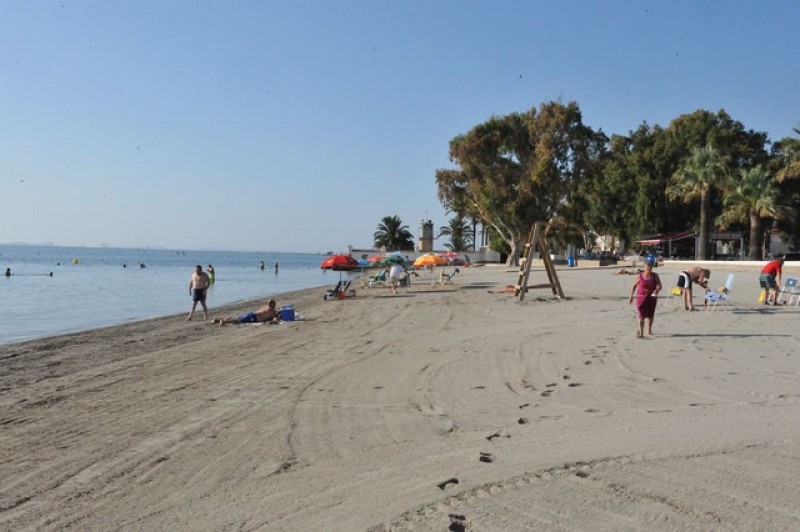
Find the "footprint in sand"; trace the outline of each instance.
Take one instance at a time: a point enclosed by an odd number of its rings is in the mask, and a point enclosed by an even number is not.
[[[518,424],[526,424],[529,422],[529,418],[525,417],[520,417],[518,420]]]
[[[574,382],[567,385],[570,387],[578,387],[583,385],[580,383]]]
[[[457,478],[453,477],[453,478],[448,479],[441,483],[437,484],[437,487],[442,490],[446,490],[454,488],[458,483],[459,485],[459,481]]]
[[[482,452],[480,452],[479,460],[482,462],[487,463],[491,463],[495,461],[495,457],[490,453]]]
[[[465,515],[452,513],[448,515],[450,521],[450,525],[448,529],[453,532],[462,532],[470,529],[472,523]]]
[[[510,435],[506,429],[502,429],[487,437],[487,440],[492,441],[497,438],[510,438]]]

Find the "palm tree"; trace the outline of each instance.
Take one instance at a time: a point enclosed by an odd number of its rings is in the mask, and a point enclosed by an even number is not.
[[[462,216],[458,214],[450,219],[448,226],[441,226],[439,230],[440,232],[439,236],[450,236],[450,241],[444,245],[452,251],[468,251],[474,239],[474,234],[468,221]]]
[[[414,245],[413,236],[408,227],[402,224],[398,215],[384,217],[378,225],[377,230],[374,234],[374,243],[376,248],[384,247],[388,250],[414,250]]]
[[[709,144],[707,147],[695,148],[671,178],[666,191],[669,198],[674,200],[678,199],[685,203],[689,203],[698,199],[700,200],[700,235],[697,253],[697,258],[703,260],[707,259],[711,232],[711,193],[713,189],[719,187],[727,173],[727,169],[723,163],[719,151]]]
[[[774,147],[777,152],[776,157],[778,164],[778,169],[776,173],[776,177],[778,182],[800,177],[800,138],[786,138],[775,143]],[[800,128],[794,128],[795,133],[800,137]]]
[[[775,184],[773,176],[760,165],[750,169],[745,169],[740,172],[738,178],[733,179],[725,194],[723,202],[726,209],[717,220],[723,227],[732,223],[749,221],[750,233],[748,260],[762,260],[763,230],[763,219],[768,217],[773,218],[783,217],[787,215],[787,208],[779,204],[779,191]]]

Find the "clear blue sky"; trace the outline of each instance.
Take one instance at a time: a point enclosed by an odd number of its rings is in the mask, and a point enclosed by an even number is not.
[[[193,0],[0,1],[0,242],[48,242],[71,245],[318,252],[368,246],[382,216],[397,214],[416,236],[421,218],[444,226],[448,218],[436,198],[435,169],[449,166],[448,141],[491,116],[526,110],[548,100],[577,101],[588,126],[624,135],[644,121],[665,126],[676,116],[700,109],[725,110],[747,128],[767,132],[773,141],[790,135],[800,123],[800,1],[517,1],[359,0],[293,1]]]

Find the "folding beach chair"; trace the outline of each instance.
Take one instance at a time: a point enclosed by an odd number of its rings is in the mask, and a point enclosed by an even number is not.
[[[777,299],[777,304],[782,304],[783,300],[787,299],[789,306],[796,296],[800,304],[800,290],[797,286],[798,278],[794,277],[787,277],[785,280]]]
[[[448,284],[452,284],[452,279],[456,274],[460,273],[460,269],[456,268],[452,273],[448,274],[443,270],[441,271],[439,279],[439,284],[441,285]]]
[[[346,297],[352,297],[348,293],[351,284],[351,280],[346,281],[340,280],[333,289],[326,291],[326,294],[324,296],[324,300],[333,299],[343,299]]]
[[[718,303],[722,301],[729,303],[734,282],[735,273],[729,273],[726,279],[725,286],[720,288],[718,291],[708,291],[705,295],[704,300],[705,298],[706,305],[711,304],[711,310],[715,309]]]
[[[665,304],[673,306],[677,303],[680,303],[682,300],[683,292],[683,288],[677,286],[673,286],[670,290],[668,294],[666,299]]]

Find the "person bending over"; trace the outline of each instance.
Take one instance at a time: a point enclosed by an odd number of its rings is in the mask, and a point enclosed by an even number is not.
[[[267,305],[254,312],[248,312],[239,317],[219,318],[214,319],[213,323],[220,325],[231,324],[258,323],[263,322],[276,322],[280,321],[280,315],[276,308],[276,300],[270,300]]]
[[[778,298],[782,272],[782,268],[785,258],[782,254],[778,258],[767,263],[761,271],[759,278],[760,287],[765,290],[764,305],[770,304],[770,294],[772,295],[771,304],[778,305]]]
[[[688,311],[693,311],[697,309],[693,306],[692,292],[692,284],[696,283],[706,290],[708,284],[708,280],[710,276],[710,270],[696,267],[695,268],[681,272],[678,277],[677,286],[683,289],[684,308]]]

